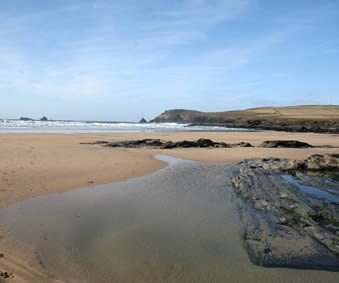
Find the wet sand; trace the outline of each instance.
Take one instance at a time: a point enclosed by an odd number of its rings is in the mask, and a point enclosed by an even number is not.
[[[282,132],[227,132],[223,133],[207,132],[181,132],[177,133],[127,134],[99,134],[95,137],[80,135],[46,134],[0,134],[0,154],[1,158],[0,169],[0,207],[4,207],[17,201],[43,194],[67,191],[77,188],[95,184],[102,184],[145,175],[162,168],[166,164],[151,157],[155,154],[167,154],[184,159],[208,162],[232,162],[255,157],[276,157],[298,159],[302,159],[309,155],[316,153],[339,153],[339,148],[278,149],[260,148],[192,149],[173,149],[169,150],[147,149],[128,149],[106,148],[90,145],[80,145],[81,142],[92,142],[98,140],[111,140],[108,138],[157,138],[174,141],[185,140],[194,140],[200,138],[209,138],[215,141],[233,143],[244,141],[256,145],[265,140],[282,139],[294,139],[307,142],[313,145],[326,145],[339,146],[339,135],[286,133]]]
[[[0,210],[0,221],[8,227],[15,238],[35,247],[42,264],[54,275],[68,282],[95,282],[100,283],[117,282],[129,282],[180,283],[203,282],[217,283],[222,282],[258,282],[262,283],[279,282],[301,283],[318,282],[335,282],[338,273],[333,272],[279,268],[264,268],[251,264],[242,243],[240,219],[232,199],[233,193],[230,176],[231,164],[188,163],[184,162],[169,166],[150,175],[122,182],[84,188],[70,192],[46,195],[26,200]]]
[[[311,154],[328,152],[339,153],[339,149],[314,148],[310,149],[275,149],[253,148],[211,149],[181,149],[167,150],[145,149],[115,149],[89,145],[80,145],[80,142],[89,142],[99,140],[109,140],[109,137],[132,138],[158,138],[175,141],[182,140],[192,140],[200,138],[209,138],[215,141],[220,141],[232,143],[244,141],[257,145],[264,140],[283,139],[294,139],[307,142],[314,145],[325,145],[339,146],[339,137],[335,135],[303,134],[276,132],[231,132],[225,133],[194,132],[190,133],[121,134],[97,134],[104,137],[92,137],[80,135],[26,134],[0,134],[0,154],[2,162],[0,164],[0,207],[5,207],[16,202],[29,198],[45,194],[68,191],[81,187],[107,183],[145,175],[164,167],[165,163],[151,158],[155,154],[167,154],[186,159],[211,162],[229,162],[256,157],[277,157],[301,159]],[[34,255],[32,247],[22,247],[8,238],[2,229],[0,235],[0,252],[4,253],[5,257],[0,259],[0,271],[7,271],[15,273],[16,277],[12,282],[55,282],[53,278],[42,268]]]

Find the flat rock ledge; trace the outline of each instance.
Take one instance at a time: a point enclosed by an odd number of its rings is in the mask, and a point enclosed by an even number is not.
[[[309,148],[313,147],[313,146],[305,142],[301,142],[296,140],[273,140],[271,141],[265,141],[259,145],[259,147],[272,148]]]
[[[244,245],[252,262],[258,265],[269,267],[285,267],[305,269],[314,269],[334,271],[339,271],[339,183],[326,178],[307,174],[310,170],[328,172],[326,171],[339,172],[339,155],[313,155],[302,161],[297,161],[273,158],[247,160],[239,163],[234,167],[232,175],[232,182],[235,192],[235,202],[238,206],[243,226]]]
[[[109,143],[105,143],[104,146],[111,147],[137,148],[145,147],[149,147],[165,149],[182,148],[222,148],[245,147],[252,147],[252,145],[248,143],[244,142],[233,144],[229,144],[222,142],[215,142],[209,139],[199,139],[195,141],[185,141],[187,140],[175,142],[169,141],[165,141],[158,139],[142,139],[140,140],[132,140],[116,142]]]
[[[144,147],[149,147],[165,149],[182,148],[223,148],[246,147],[252,147],[254,146],[247,142],[233,143],[215,142],[209,139],[204,139],[203,138],[193,141],[189,141],[185,140],[176,142],[157,139],[148,139],[132,140],[115,142],[101,141],[92,142],[86,143],[80,143],[82,144],[103,145],[109,147],[139,148]],[[313,147],[328,148],[332,148],[334,147],[329,145],[315,146],[311,145],[307,143],[294,140],[274,140],[272,141],[265,141],[259,145],[259,147],[272,148],[308,148]]]

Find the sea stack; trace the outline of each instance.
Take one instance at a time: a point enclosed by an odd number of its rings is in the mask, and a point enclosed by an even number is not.
[[[141,123],[147,123],[147,120],[144,118],[143,118],[138,122]]]
[[[42,121],[48,121],[48,118],[44,116],[39,120]]]

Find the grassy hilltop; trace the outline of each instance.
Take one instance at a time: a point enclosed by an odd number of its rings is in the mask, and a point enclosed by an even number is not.
[[[272,107],[266,107],[254,108],[243,110],[219,112],[203,112],[191,110],[180,109],[168,110],[155,118],[152,122],[170,122],[185,123],[207,125],[216,125],[228,127],[253,128],[257,128],[288,131],[313,132],[322,132],[339,133],[339,105],[304,105],[302,106]]]

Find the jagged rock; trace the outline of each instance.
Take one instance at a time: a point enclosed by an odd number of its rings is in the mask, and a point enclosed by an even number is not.
[[[20,117],[20,120],[23,121],[33,121],[33,119],[32,118],[24,117]]]
[[[271,148],[306,148],[313,147],[313,146],[305,142],[302,142],[294,140],[273,140],[271,141],[265,141],[259,145],[260,147]]]
[[[45,116],[44,116],[39,120],[42,121],[48,121],[48,118]]]
[[[141,123],[147,123],[147,120],[144,118],[143,118],[138,122]]]

